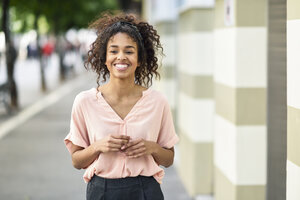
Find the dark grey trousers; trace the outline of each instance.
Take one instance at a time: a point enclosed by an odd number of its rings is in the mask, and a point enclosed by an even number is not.
[[[163,200],[164,198],[160,185],[152,176],[150,177],[141,176],[116,179],[107,179],[94,175],[90,181],[87,186],[87,190],[86,195],[87,200]]]

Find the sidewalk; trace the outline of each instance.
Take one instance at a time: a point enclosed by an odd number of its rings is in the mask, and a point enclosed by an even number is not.
[[[0,176],[0,199],[19,200],[57,200],[61,199],[66,200],[81,200],[85,199],[85,190],[86,186],[82,178],[84,170],[77,170],[72,167],[70,156],[64,145],[63,140],[69,129],[70,112],[75,95],[82,91],[90,88],[95,85],[94,78],[89,75],[83,75],[63,86],[65,94],[56,102],[42,110],[26,121],[14,129],[0,140],[0,161],[1,165]],[[178,177],[175,169],[172,167],[165,170],[166,174],[162,188],[164,192],[166,200],[190,200],[183,187]],[[59,95],[63,95],[62,91]]]
[[[45,70],[45,77],[47,88],[47,92],[42,92],[41,88],[40,65],[38,59],[18,59],[15,64],[14,77],[17,85],[19,104],[20,111],[27,107],[31,105],[38,100],[45,96],[52,91],[58,88],[62,84],[59,79],[59,59],[57,54],[53,54],[50,58],[48,63],[44,70]],[[6,66],[3,57],[0,60],[0,83],[4,83],[7,79]],[[76,74],[82,74],[83,71],[85,71],[82,60],[81,60],[80,56],[77,56],[76,64],[74,68]],[[11,117],[6,112],[3,105],[0,103],[0,123],[6,120]]]

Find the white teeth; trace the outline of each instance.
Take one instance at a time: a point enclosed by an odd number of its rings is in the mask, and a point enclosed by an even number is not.
[[[125,68],[129,66],[126,64],[116,64],[115,66],[118,68]]]

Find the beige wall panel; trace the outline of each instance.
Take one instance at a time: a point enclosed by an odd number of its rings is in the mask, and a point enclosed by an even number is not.
[[[215,99],[215,103],[216,113],[229,121],[233,123],[235,123],[236,113],[236,90],[228,86],[222,84],[216,83],[215,84],[215,95],[214,93]]]
[[[287,149],[287,154],[288,160],[292,161],[295,164],[299,166],[300,166],[300,120],[300,109],[297,109],[290,106],[288,106],[288,121],[287,119],[288,126]]]
[[[174,35],[176,30],[176,25],[175,21],[166,21],[164,22],[160,22],[155,25],[158,32],[162,35]]]
[[[215,182],[216,180],[214,192],[215,190],[215,200],[265,200],[265,186],[261,185],[236,185],[232,184],[228,178],[223,174],[221,170],[219,170],[215,165],[214,169],[215,175]]]
[[[266,117],[266,88],[233,88],[219,83],[215,83],[215,93],[216,109],[216,113],[235,124],[236,125],[264,125],[266,121],[265,119]]]
[[[173,79],[175,76],[175,67],[171,66],[164,66],[161,68],[159,68],[159,72],[161,76],[161,78],[166,79]]]
[[[287,19],[290,20],[296,19],[300,19],[300,1],[298,0],[287,0]]]
[[[216,29],[228,27],[226,25],[225,27],[224,20],[225,11],[224,8],[224,0],[216,0],[215,5],[215,13],[214,26]]]
[[[182,72],[179,75],[179,81],[180,91],[184,92],[187,95],[194,98],[213,98],[214,90],[214,85],[213,78],[212,76],[208,76],[202,75],[204,76],[199,75],[193,76],[195,75],[186,74]]]
[[[239,27],[262,26],[266,26],[267,22],[267,0],[235,0],[235,11],[236,17],[235,15],[236,26]]]
[[[191,196],[195,196],[197,194],[211,194],[213,185],[212,181],[213,181],[212,175],[213,171],[213,143],[197,143],[191,140],[185,133],[180,131],[180,138],[181,140],[179,144],[180,151],[180,155],[179,172],[185,186],[188,192]]]
[[[179,24],[179,33],[185,33],[203,31],[212,31],[214,27],[213,18],[214,20],[214,13],[213,9],[209,8],[193,8],[183,11],[185,12],[180,13]]]
[[[248,185],[244,186],[237,186],[236,189],[236,200],[265,200],[265,190],[266,190],[265,186],[261,185],[249,185],[251,186]]]
[[[235,192],[235,188],[228,178],[225,176],[219,168],[215,166],[214,169],[214,173],[215,179],[214,177],[215,183],[214,190],[215,200],[237,200],[236,197]]]
[[[237,105],[236,122],[237,125],[262,125],[266,124],[266,89],[264,88],[238,88],[236,94],[236,101]]]
[[[266,26],[267,22],[267,1],[265,0],[235,0],[234,3],[234,9],[235,9],[234,13],[235,27],[251,27]],[[234,27],[232,26],[226,26],[224,23],[225,11],[224,4],[224,0],[216,0],[216,2],[215,13],[216,13],[214,22],[215,26],[216,29],[228,27]]]

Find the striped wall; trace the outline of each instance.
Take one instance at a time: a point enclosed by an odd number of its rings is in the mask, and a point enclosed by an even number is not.
[[[287,3],[287,98],[288,110],[287,129],[288,133],[287,144],[287,187],[286,191],[287,195],[287,200],[296,200],[300,199],[300,144],[300,78],[300,58],[299,54],[300,50],[300,7],[300,1],[296,0],[288,0]]]
[[[177,24],[176,1],[170,0],[158,1],[160,0],[143,0],[143,15],[144,19],[154,26],[158,33],[160,37],[160,41],[162,45],[163,49],[163,56],[159,53],[158,57],[159,61],[159,71],[161,79],[158,81],[154,80],[152,87],[162,92],[167,98],[171,108],[173,116],[173,119],[176,126],[176,91],[177,87],[176,76],[176,34]]]
[[[178,100],[178,120],[177,124],[181,140],[179,144],[180,155],[179,172],[181,178],[190,196],[203,195],[207,195],[213,193],[213,119],[214,107],[213,60],[213,28],[214,10],[212,6],[206,6],[212,1],[198,1],[197,7],[189,5],[182,5],[179,13],[178,24],[177,52],[179,89]]]
[[[176,84],[175,80],[176,76],[176,40],[175,42],[176,34],[176,24],[175,20],[173,21],[160,21],[155,25],[158,32],[160,36],[160,38],[165,56],[163,58],[161,62],[162,66],[160,69],[161,79],[156,85],[157,89],[161,90],[167,97],[170,105],[172,109],[172,113],[175,114],[175,104],[176,100],[175,96]]]
[[[216,0],[215,10],[216,14],[215,20],[214,41],[214,77],[215,99],[214,134],[214,152],[215,200],[261,200],[265,199],[266,174],[266,61],[266,45],[267,37],[266,22],[267,0],[238,0],[232,1]],[[225,21],[225,3],[232,2],[229,8],[232,13],[231,17]]]

